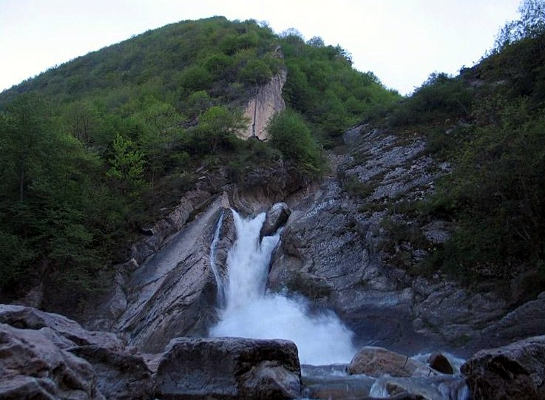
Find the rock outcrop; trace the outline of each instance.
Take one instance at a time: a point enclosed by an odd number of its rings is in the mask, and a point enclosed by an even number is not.
[[[297,196],[285,199],[292,212],[283,232],[281,245],[274,255],[267,287],[274,291],[284,290],[305,295],[318,305],[333,309],[355,332],[361,346],[372,343],[406,353],[455,348],[458,353],[468,355],[483,347],[501,345],[543,331],[543,296],[512,311],[513,305],[491,285],[476,285],[470,290],[440,272],[423,274],[418,271],[419,264],[437,244],[447,240],[453,228],[451,223],[441,220],[419,221],[406,211],[407,207],[433,193],[436,179],[450,170],[449,164],[435,162],[427,153],[425,140],[419,134],[399,136],[361,125],[350,130],[345,136],[349,150],[345,154],[329,156],[336,175],[329,176],[321,184]]]
[[[266,217],[260,232],[260,238],[267,236],[273,235],[278,229],[286,223],[291,213],[291,211],[286,203],[275,203],[267,212]]]
[[[168,399],[207,399],[211,398],[226,399],[286,399],[299,397],[300,392],[300,369],[296,346],[292,342],[279,340],[259,340],[235,338],[212,338],[208,339],[186,338],[177,338],[171,342],[159,363],[156,380],[158,397]]]
[[[479,351],[461,367],[462,373],[466,376],[472,399],[477,400],[496,400],[504,399],[531,400],[545,399],[545,336],[538,336],[522,340],[503,347]]]
[[[205,335],[207,327],[216,320],[217,291],[215,278],[210,266],[210,247],[221,209],[221,200],[219,198],[204,211],[175,235],[161,252],[157,253],[133,273],[126,285],[127,291],[127,308],[114,323],[113,329],[126,335],[129,343],[146,352],[160,352],[173,337],[192,335]],[[233,242],[235,231],[230,218],[226,216],[223,221],[219,246],[220,250],[226,247],[221,241]],[[216,260],[216,268],[222,269],[220,262],[227,257],[224,250]]]
[[[91,365],[84,360],[57,346],[55,342],[62,342],[55,332],[50,331],[23,329],[18,329],[5,324],[0,324],[0,386],[0,399],[54,399],[61,398],[99,400],[105,399],[98,389],[97,377]]]
[[[153,394],[153,385],[152,375],[142,357],[131,353],[131,349],[126,347],[122,341],[110,333],[84,330],[78,323],[60,315],[47,313],[28,307],[5,305],[0,305],[0,399],[70,399],[109,400],[150,399]]]
[[[246,107],[244,112],[244,116],[249,122],[248,129],[237,132],[237,135],[243,139],[255,137],[261,140],[268,140],[268,133],[266,128],[269,121],[275,114],[285,109],[285,103],[282,96],[282,90],[287,78],[287,71],[283,69],[266,84],[257,88],[255,96],[251,98]]]

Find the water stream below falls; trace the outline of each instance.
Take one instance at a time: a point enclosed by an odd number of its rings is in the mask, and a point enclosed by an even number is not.
[[[280,239],[280,231],[272,236],[266,236],[260,241],[260,231],[265,219],[265,212],[253,218],[244,219],[233,209],[237,238],[227,257],[228,278],[224,285],[219,274],[215,271],[218,287],[225,291],[225,305],[220,304],[219,321],[210,331],[210,336],[219,337],[225,336],[264,339],[287,339],[296,343],[301,363],[306,364],[320,365],[338,363],[348,363],[356,351],[352,344],[352,332],[344,326],[337,316],[330,311],[311,314],[308,301],[303,298],[289,298],[281,294],[266,292],[266,284],[271,256]]]

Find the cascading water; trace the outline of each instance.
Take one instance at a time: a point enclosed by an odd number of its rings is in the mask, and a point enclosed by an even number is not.
[[[223,220],[224,215],[222,211],[218,220],[213,239],[211,244],[210,251],[210,265],[216,282],[217,292],[217,302],[219,307],[223,307],[225,304],[225,296],[223,280],[217,269],[215,260],[216,256],[216,248],[219,241]]]
[[[265,237],[259,242],[260,230],[265,219],[264,212],[253,219],[243,219],[233,210],[237,239],[228,254],[227,262],[228,270],[228,280],[226,290],[225,305],[220,312],[220,320],[210,331],[211,336],[232,336],[262,339],[290,339],[298,346],[301,363],[318,365],[349,362],[355,351],[352,345],[352,333],[341,322],[333,312],[323,313],[319,315],[310,315],[308,304],[304,299],[291,299],[279,294],[265,293],[265,289],[269,265],[272,252],[280,240],[280,233]]]

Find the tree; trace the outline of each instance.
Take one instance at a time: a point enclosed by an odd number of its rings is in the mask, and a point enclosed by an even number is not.
[[[286,110],[275,115],[270,121],[267,129],[271,137],[271,145],[280,151],[286,159],[290,160],[296,164],[305,175],[320,175],[324,170],[324,161],[320,149],[311,134],[310,130],[300,115],[291,110]]]
[[[2,163],[5,167],[3,171],[4,178],[2,184],[12,189],[16,182],[18,197],[19,202],[24,202],[27,187],[38,174],[40,170],[47,167],[47,153],[51,151],[52,134],[48,126],[45,103],[35,95],[21,95],[7,107],[7,113],[3,116],[2,130],[1,134],[2,138],[0,151]]]
[[[536,38],[545,32],[545,0],[523,0],[519,7],[520,18],[521,19],[509,22],[501,29],[496,41],[495,50],[500,50],[508,45],[525,38]]]
[[[110,168],[107,173],[107,176],[115,180],[122,194],[135,195],[143,185],[144,157],[142,152],[135,150],[131,140],[123,138],[121,135],[117,134],[112,144],[113,156],[110,160]]]

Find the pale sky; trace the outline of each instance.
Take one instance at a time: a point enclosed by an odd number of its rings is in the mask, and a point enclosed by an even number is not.
[[[358,70],[374,72],[386,86],[407,95],[433,72],[456,74],[463,65],[470,66],[479,60],[486,50],[491,48],[498,30],[505,22],[516,18],[519,0],[338,0],[334,1],[304,0],[83,0],[0,0],[0,90],[8,88],[53,66],[151,29],[182,20],[222,15],[230,19],[267,21],[274,31],[280,32],[292,27],[302,33],[306,40],[314,36],[321,36],[326,44],[339,44],[352,54],[354,65]]]

